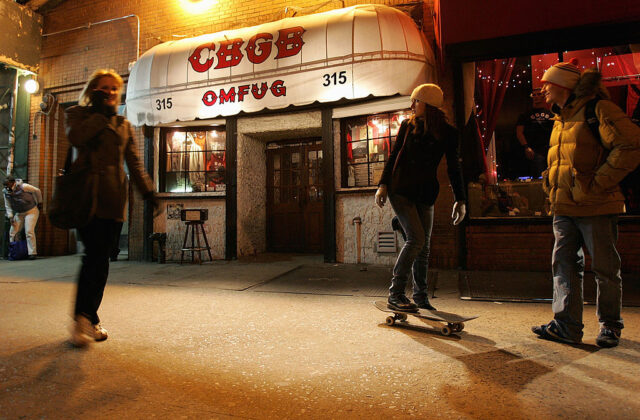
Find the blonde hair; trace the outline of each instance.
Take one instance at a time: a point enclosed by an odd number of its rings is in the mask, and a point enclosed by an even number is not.
[[[417,119],[420,118],[423,123],[423,133],[426,133],[429,129],[433,133],[435,137],[439,139],[445,126],[447,123],[447,118],[445,114],[441,109],[425,103],[425,111],[423,115],[413,115],[409,118],[408,123],[414,126],[412,133],[416,134],[419,132]]]
[[[118,94],[118,102],[119,104],[124,82],[120,75],[112,69],[99,69],[94,71],[85,85],[79,97],[78,104],[84,106],[88,106],[91,102],[91,93],[97,88],[99,81],[102,77],[110,77],[116,80],[117,84],[119,85]]]

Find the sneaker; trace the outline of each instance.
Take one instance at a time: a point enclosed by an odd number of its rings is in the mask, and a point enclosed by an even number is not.
[[[572,344],[578,344],[582,341],[580,339],[576,340],[570,338],[565,336],[560,330],[556,324],[553,321],[548,324],[539,326],[534,326],[531,328],[532,332],[539,336],[539,338],[563,343]]]
[[[418,312],[417,306],[413,303],[404,295],[397,296],[390,296],[388,299],[388,305],[387,305],[390,309],[402,311],[414,312]]]
[[[98,342],[106,340],[108,338],[108,334],[107,330],[102,327],[100,323],[96,324],[92,325],[93,332],[93,336],[94,340]]]
[[[596,339],[596,344],[600,347],[605,348],[609,348],[617,346],[619,344],[619,340],[621,335],[620,331],[616,331],[608,328],[602,328],[599,333]]]
[[[431,305],[429,301],[427,300],[428,301],[420,302],[416,301],[416,304],[418,308],[432,311],[436,311],[437,309]]]
[[[28,260],[36,260],[37,258],[37,256],[35,255],[29,255],[28,258]]]
[[[72,333],[71,342],[74,346],[79,347],[85,347],[94,339],[93,328],[88,318],[82,315],[77,315],[73,326]]]

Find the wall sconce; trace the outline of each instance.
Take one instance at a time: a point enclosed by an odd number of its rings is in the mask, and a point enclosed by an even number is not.
[[[218,0],[178,0],[184,10],[192,14],[198,14],[202,13],[206,11],[218,3]]]
[[[34,79],[29,79],[25,81],[23,86],[26,92],[30,94],[34,94],[38,92],[39,90],[39,83]]]

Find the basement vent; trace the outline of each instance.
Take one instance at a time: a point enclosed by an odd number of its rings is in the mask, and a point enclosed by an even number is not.
[[[393,231],[379,231],[377,241],[377,253],[393,253],[397,252],[395,232]]]

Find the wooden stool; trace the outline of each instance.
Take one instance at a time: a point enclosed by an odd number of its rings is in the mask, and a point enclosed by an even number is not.
[[[194,263],[195,252],[199,252],[199,260],[200,264],[202,261],[201,252],[206,250],[211,261],[213,260],[211,255],[210,248],[203,225],[205,221],[199,220],[195,221],[186,221],[186,230],[182,248],[181,251],[181,259],[180,264],[183,264],[184,254],[185,251],[191,252],[191,262]],[[190,229],[191,227],[191,246],[187,248],[187,243]],[[200,239],[200,232],[202,233],[206,246],[201,246]]]

